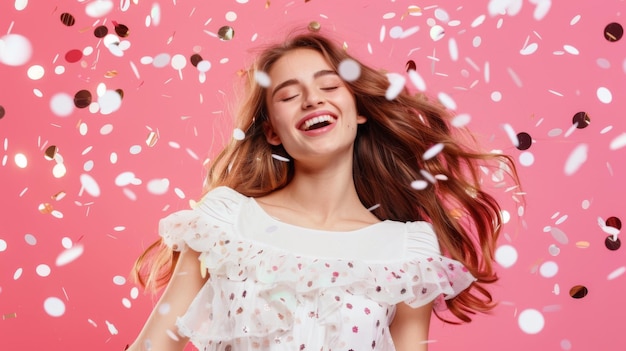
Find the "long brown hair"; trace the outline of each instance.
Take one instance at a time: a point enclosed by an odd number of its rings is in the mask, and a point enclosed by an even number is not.
[[[469,322],[473,313],[490,311],[496,305],[485,285],[497,281],[497,276],[493,265],[495,247],[502,223],[500,207],[496,199],[485,191],[480,168],[489,165],[510,175],[517,185],[517,176],[512,159],[505,155],[483,152],[474,146],[473,137],[460,142],[463,131],[450,125],[452,115],[439,103],[405,89],[392,101],[385,97],[389,82],[385,73],[361,64],[359,79],[345,83],[355,96],[358,113],[367,118],[367,122],[359,126],[354,148],[353,177],[361,202],[379,218],[405,222],[425,220],[432,223],[444,254],[464,264],[477,280],[471,286],[455,297],[446,301],[449,311],[461,321]],[[247,94],[236,115],[235,126],[246,132],[243,140],[232,140],[211,164],[208,170],[205,192],[218,186],[227,186],[247,196],[256,197],[266,195],[288,184],[293,175],[293,162],[286,162],[273,158],[272,154],[288,157],[282,146],[273,146],[266,142],[262,124],[268,120],[265,91],[254,79],[255,72],[268,72],[274,63],[285,54],[296,49],[307,48],[321,53],[335,71],[345,59],[355,60],[341,47],[329,39],[316,33],[299,33],[282,43],[265,48],[244,76]],[[152,288],[161,286],[169,280],[177,256],[170,249],[156,241],[138,260],[135,270],[139,282]],[[426,151],[438,144],[443,144],[443,150],[430,159],[422,157]],[[424,180],[428,182],[427,188],[416,190],[412,185],[415,180]],[[158,263],[147,270],[146,259]],[[444,322],[455,322],[438,315]]]

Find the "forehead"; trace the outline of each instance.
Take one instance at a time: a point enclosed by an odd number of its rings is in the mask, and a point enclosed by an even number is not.
[[[275,80],[288,79],[310,76],[321,70],[334,70],[324,56],[314,49],[300,48],[287,52],[274,63],[267,73],[272,79],[273,85],[280,83],[281,82]]]

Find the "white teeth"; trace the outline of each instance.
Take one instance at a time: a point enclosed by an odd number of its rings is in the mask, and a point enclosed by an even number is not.
[[[303,125],[303,130],[307,130],[312,126],[319,123],[326,122],[333,124],[336,120],[335,118],[329,115],[320,115],[322,116],[317,116],[307,120],[305,122]]]

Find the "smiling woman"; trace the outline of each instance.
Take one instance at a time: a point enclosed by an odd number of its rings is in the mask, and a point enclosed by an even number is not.
[[[451,116],[443,106],[403,89],[391,100],[385,96],[390,84],[386,74],[359,63],[359,77],[343,77],[339,68],[343,62],[358,62],[336,43],[316,33],[301,33],[263,51],[247,74],[247,94],[236,116],[236,126],[246,134],[231,141],[210,167],[204,196],[194,209],[173,213],[159,222],[162,239],[154,243],[139,259],[136,266],[138,280],[152,290],[168,284],[158,304],[131,349],[136,350],[158,349],[181,350],[189,340],[201,350],[427,350],[431,311],[451,322],[469,322],[472,313],[489,311],[494,305],[485,285],[497,280],[493,266],[494,246],[501,228],[500,206],[485,190],[479,167],[495,166],[495,172],[507,173],[516,181],[515,167],[508,156],[486,153],[459,142],[450,124]],[[445,318],[442,312],[447,306],[451,315]],[[261,85],[254,77],[268,77]]]

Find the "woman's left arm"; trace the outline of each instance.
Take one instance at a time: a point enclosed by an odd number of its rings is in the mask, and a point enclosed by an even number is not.
[[[428,337],[430,320],[433,307],[433,302],[417,308],[413,308],[405,303],[400,303],[396,305],[396,313],[391,325],[390,330],[396,351],[427,351],[428,347]]]

